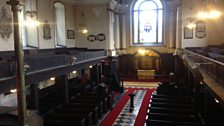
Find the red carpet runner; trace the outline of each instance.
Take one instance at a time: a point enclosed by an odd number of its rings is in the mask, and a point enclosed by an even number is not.
[[[103,121],[100,126],[112,126],[112,125],[121,111],[122,111],[123,107],[125,106],[129,99],[129,98],[128,94],[134,92],[134,89],[129,89],[119,101],[115,107],[113,109],[107,116]]]
[[[134,126],[144,126],[146,116],[147,112],[147,107],[150,101],[151,93],[155,90],[153,89],[139,89],[129,88],[128,90],[119,101],[115,107],[113,109],[102,122],[100,126],[112,126],[114,122],[115,121],[122,110],[127,103],[129,99],[129,98],[128,94],[134,92],[134,90],[147,90],[146,94],[145,95],[140,108],[139,113],[140,113],[142,114],[138,114],[134,124],[136,125]]]
[[[138,114],[138,115],[135,122],[134,126],[144,126],[145,121],[147,113],[147,108],[150,102],[152,92],[156,89],[147,89],[146,88],[147,92],[142,102],[141,109],[140,107],[139,113],[140,113],[142,114]]]

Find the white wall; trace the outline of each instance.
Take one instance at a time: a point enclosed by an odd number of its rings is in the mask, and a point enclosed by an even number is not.
[[[37,5],[38,17],[38,21],[43,22],[46,20],[48,20],[49,23],[51,28],[51,39],[47,40],[46,41],[43,37],[43,25],[40,25],[38,28],[39,34],[38,32],[39,42],[39,47],[40,49],[49,48],[55,48],[55,33],[54,35],[55,31],[54,20],[54,16],[53,1],[51,0],[37,0]]]
[[[191,0],[186,0],[182,0],[182,48],[189,47],[203,47],[207,45],[206,38],[207,40],[207,37],[200,39],[196,38],[195,33],[195,27],[193,30],[193,39],[184,39],[184,28],[186,24],[186,20],[188,17],[192,17],[197,18],[197,14],[202,8],[201,4],[201,0],[192,0],[194,2],[192,3],[191,4]],[[192,5],[192,9],[190,9],[191,7]]]
[[[2,38],[0,35],[0,51],[3,51],[14,50],[14,36],[12,32],[9,38]],[[9,0],[2,0],[0,2],[0,10],[3,6],[4,7],[7,9],[8,14],[12,16],[10,6],[6,4],[7,3],[5,2]],[[11,18],[12,20],[12,17]]]
[[[196,38],[195,33],[195,28],[192,30],[194,30],[193,39],[184,39],[184,35],[182,34],[182,48],[189,47],[203,47],[208,45],[212,45],[223,44],[224,42],[224,34],[223,30],[224,26],[224,16],[221,17],[221,18],[214,20],[207,20],[206,23],[206,37],[202,39],[200,39]],[[183,4],[182,2],[182,31],[184,30],[184,26],[186,25],[186,18],[190,16],[197,18],[197,16],[198,12],[202,10],[202,0],[193,0],[192,12],[189,8],[191,7],[191,2],[188,0],[182,0]],[[219,0],[215,5],[223,14],[224,11],[223,7],[224,5],[224,1]]]
[[[67,5],[65,6],[66,8],[66,12],[65,10],[66,14],[66,30],[75,30],[75,27],[74,22],[75,24],[74,15],[74,9],[72,5],[65,4]],[[75,39],[67,39],[67,47],[75,47],[75,41],[76,43]]]
[[[207,43],[210,45],[224,44],[224,31],[223,33],[224,25],[224,10],[223,5],[224,7],[224,1],[222,0],[218,0],[216,4],[216,6],[218,9],[219,10],[223,13],[222,14],[221,18],[219,18],[215,20],[209,20],[207,23],[207,29],[208,27],[207,36],[208,36],[207,39]]]
[[[109,21],[108,16],[107,5],[85,5],[83,6],[84,16],[84,23],[86,24],[89,31],[88,32],[86,35],[79,32],[79,24],[82,23],[81,18],[82,7],[79,5],[75,5],[77,6],[74,6],[75,24],[76,47],[85,47],[93,49],[108,49],[108,45],[109,37],[108,39],[109,33]],[[106,38],[106,40],[101,42],[102,41],[97,41],[91,42],[87,40],[87,36],[90,35],[96,35],[98,34],[101,33],[105,34]],[[97,13],[97,15],[93,12],[96,11]]]

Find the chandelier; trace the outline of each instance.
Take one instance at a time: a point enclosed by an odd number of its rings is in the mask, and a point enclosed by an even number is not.
[[[83,22],[85,22],[84,19],[83,4],[83,2],[82,0],[81,10],[82,8],[81,12],[82,10],[81,17],[81,23],[79,25],[79,32],[83,33],[84,34],[88,33],[88,30],[86,24]]]
[[[26,10],[26,19],[23,23],[23,25],[28,26],[39,26],[40,24],[40,22],[36,20],[36,17],[37,13],[33,8],[33,2],[32,1],[34,0],[30,0],[29,3],[30,5],[29,6],[30,10]]]
[[[192,17],[188,17],[186,20],[186,27],[189,29],[194,29],[192,28],[196,27],[196,19]]]
[[[79,24],[79,32],[83,33],[84,34],[88,33],[88,29],[87,29],[86,25],[82,19],[82,23]],[[81,18],[83,19],[83,15],[84,16],[83,14]]]
[[[186,20],[186,27],[189,29],[194,29],[192,28],[196,27],[196,19],[193,17],[188,17]],[[190,0],[191,4],[189,8],[191,13],[193,13],[192,9],[193,11],[193,4],[192,0],[191,1]]]

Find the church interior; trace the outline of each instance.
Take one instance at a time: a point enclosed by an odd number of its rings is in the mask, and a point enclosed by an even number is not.
[[[0,126],[223,126],[224,108],[224,7],[224,0],[0,0]]]

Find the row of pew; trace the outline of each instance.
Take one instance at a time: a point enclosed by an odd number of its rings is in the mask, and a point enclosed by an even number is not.
[[[224,44],[220,45],[212,45],[205,47],[190,47],[185,49],[187,49],[194,52],[199,54],[210,58],[216,60],[220,62],[224,62]]]
[[[173,94],[169,91],[171,90],[175,91],[175,88],[177,91],[177,87],[174,83],[170,84],[164,83],[158,87],[157,91],[153,92],[152,96],[151,97],[150,105],[148,107],[146,121],[146,125],[149,126],[203,126],[204,124],[202,119],[199,113],[196,108],[194,101],[191,97],[183,94],[179,95],[177,94]]]
[[[104,116],[111,108],[112,105],[111,96],[99,94],[95,92],[83,92],[72,98],[70,102],[68,104],[64,104],[59,106],[45,114],[43,118],[44,120],[44,126],[88,126],[97,125]]]

